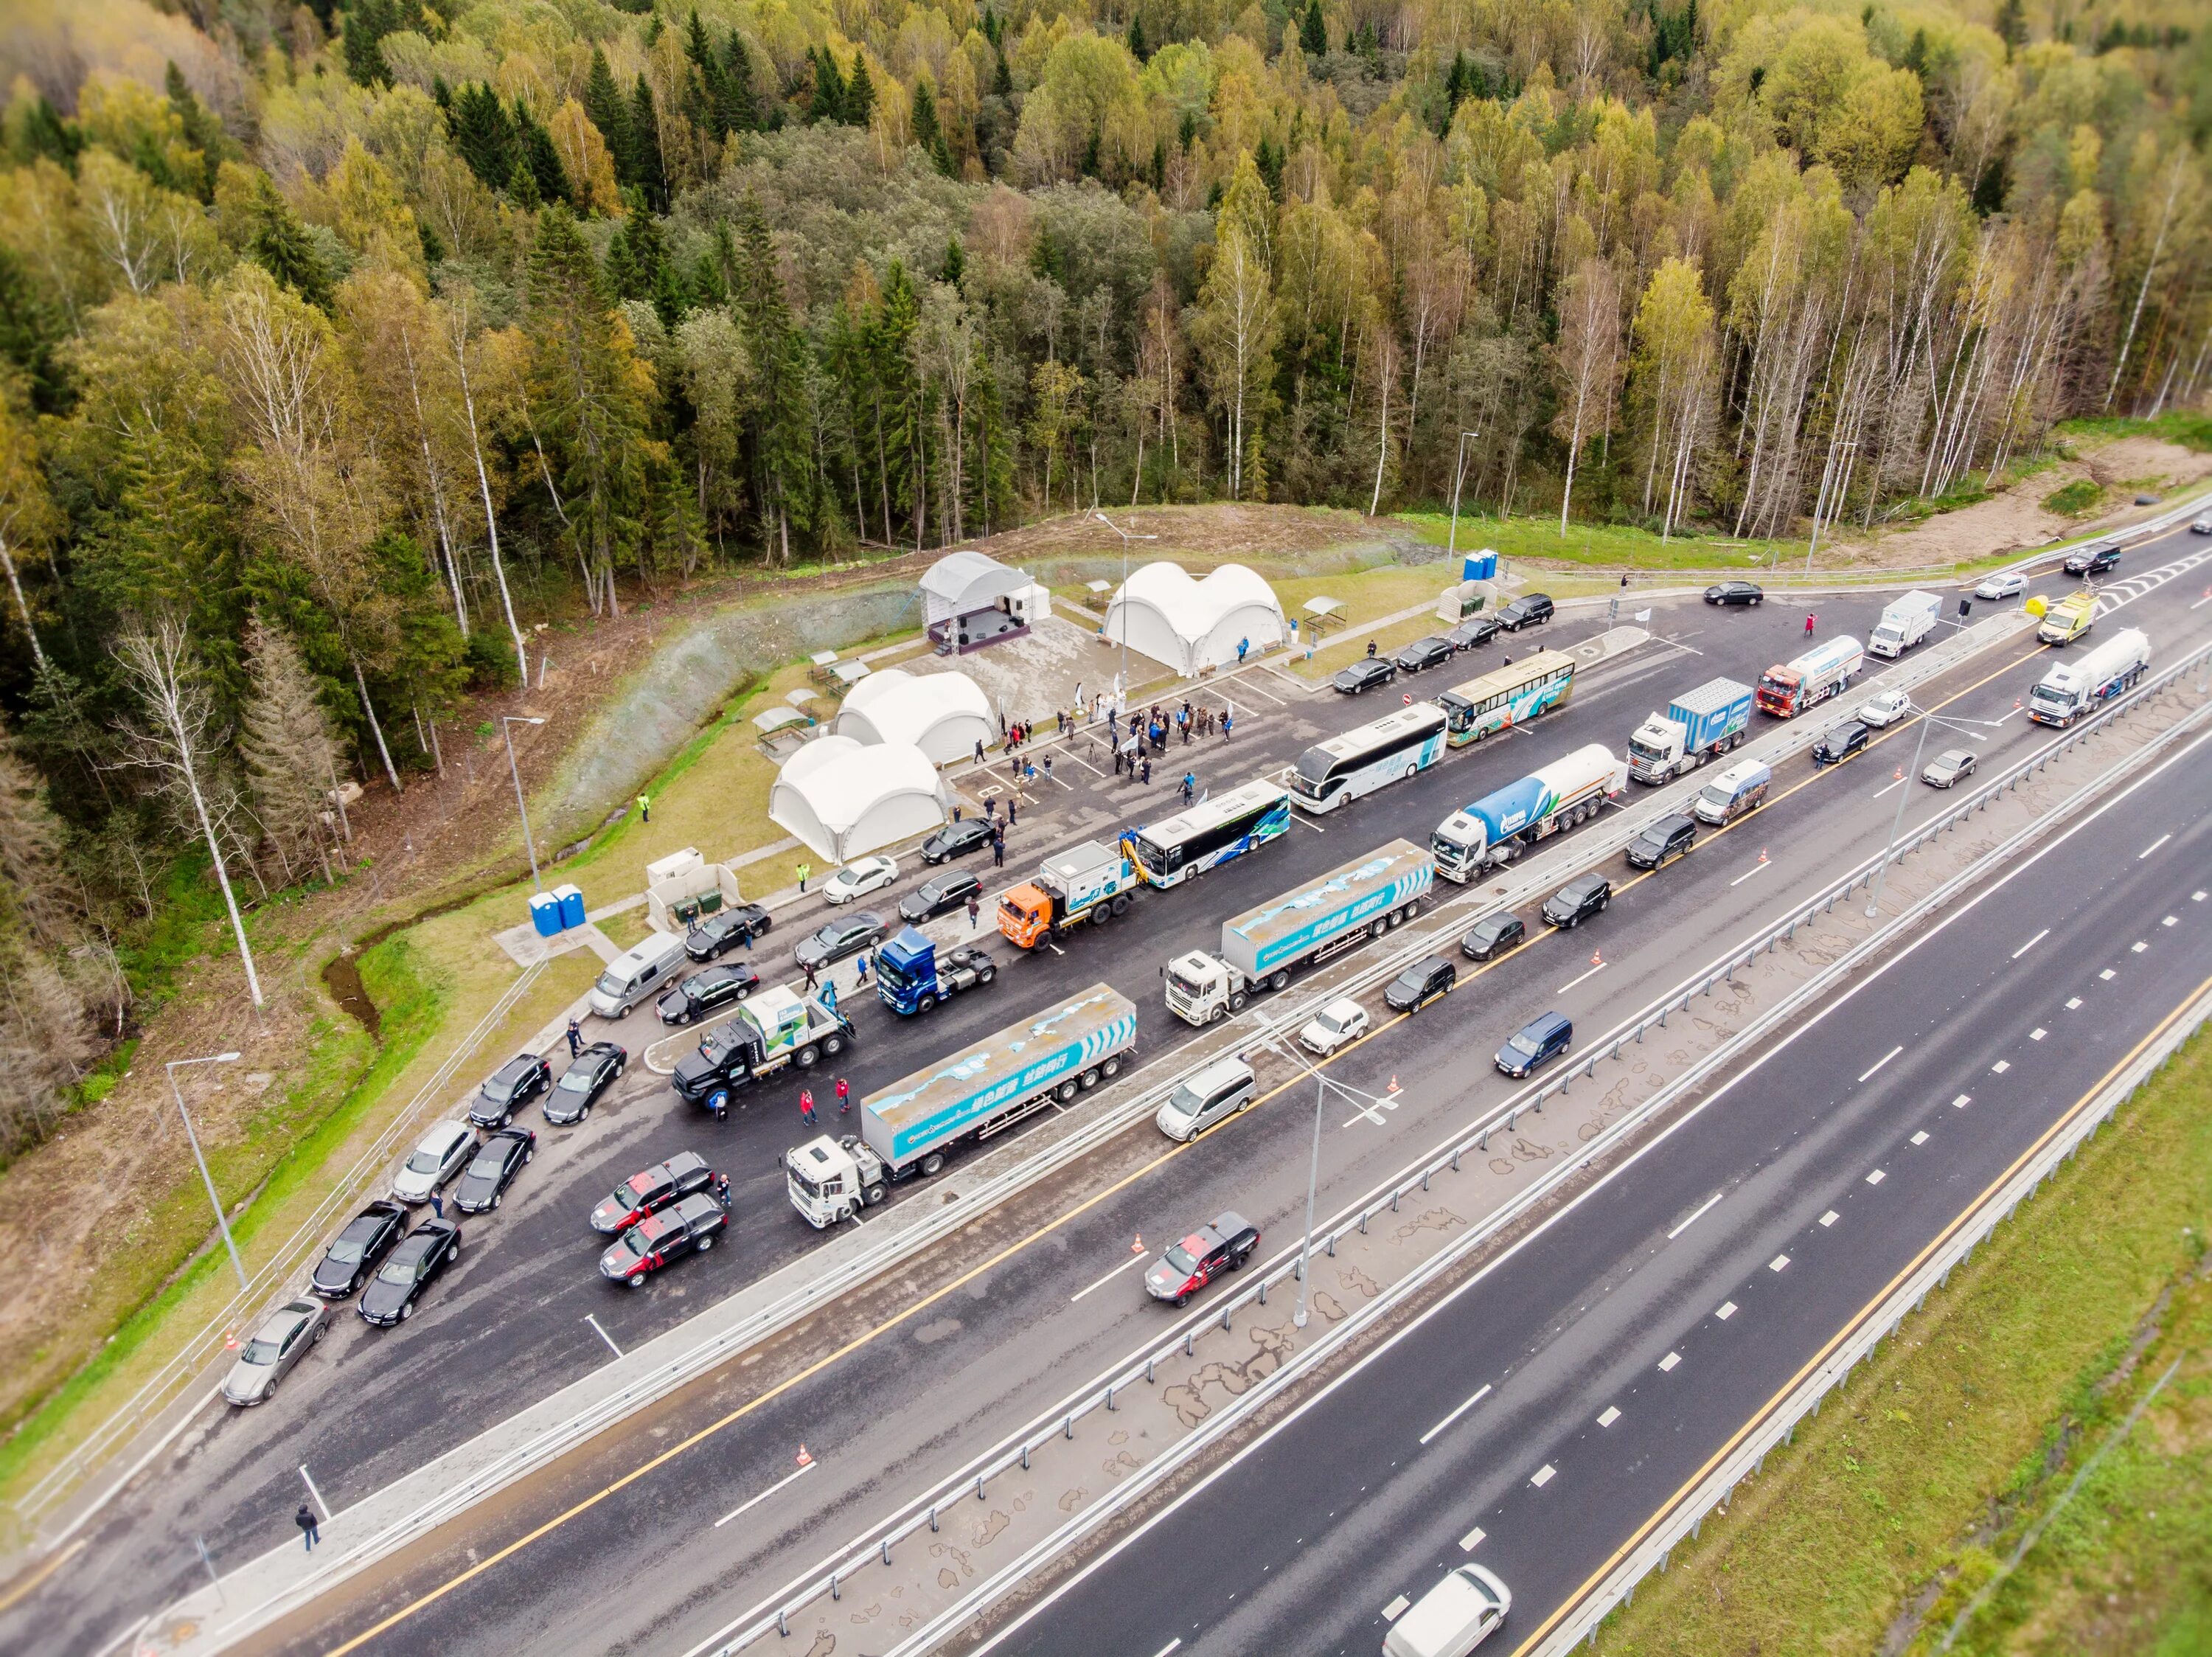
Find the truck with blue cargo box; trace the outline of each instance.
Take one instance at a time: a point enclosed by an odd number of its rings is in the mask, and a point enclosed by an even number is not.
[[[824,1229],[885,1200],[890,1184],[915,1175],[933,1176],[956,1150],[989,1138],[1054,1102],[1065,1105],[1120,1072],[1135,1044],[1136,1009],[1133,1002],[1102,982],[919,1070],[861,1100],[861,1134],[840,1137],[821,1135],[785,1154],[788,1192],[793,1206],[817,1229]]]
[[[1219,955],[1196,950],[1174,959],[1163,970],[1167,1006],[1185,1021],[1200,1026],[1241,1009],[1259,989],[1280,990],[1296,972],[1375,937],[1411,918],[1432,886],[1435,864],[1426,850],[1399,838],[1222,924]]]
[[[1509,863],[1527,846],[1595,816],[1625,789],[1628,766],[1602,744],[1589,744],[1475,801],[1443,820],[1431,834],[1431,849],[1437,874],[1463,885],[1490,866]]]
[[[988,952],[969,946],[957,946],[941,951],[933,941],[911,925],[877,947],[873,957],[878,997],[895,1012],[905,1016],[928,1012],[961,990],[990,984],[997,974],[996,962]]]
[[[1654,712],[1632,734],[1627,753],[1629,773],[1642,783],[1662,784],[1740,745],[1747,728],[1753,693],[1749,685],[1723,677],[1713,679],[1673,701],[1664,715]]]

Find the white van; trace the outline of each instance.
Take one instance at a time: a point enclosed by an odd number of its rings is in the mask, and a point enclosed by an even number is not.
[[[658,994],[663,984],[674,977],[687,959],[682,935],[655,931],[608,965],[593,984],[590,997],[590,1009],[605,1019],[626,1017],[636,1004]]]
[[[1699,819],[1711,825],[1723,825],[1762,804],[1771,780],[1771,771],[1763,761],[1744,760],[1720,774],[1697,794],[1692,809]]]
[[[1510,1591],[1495,1574],[1472,1563],[1457,1567],[1395,1621],[1382,1644],[1384,1657],[1467,1657],[1502,1623],[1510,1608]]]
[[[1157,1112],[1156,1124],[1167,1136],[1182,1142],[1191,1139],[1232,1113],[1249,1106],[1256,1096],[1256,1081],[1251,1068],[1233,1056],[1214,1061],[1177,1087]]]

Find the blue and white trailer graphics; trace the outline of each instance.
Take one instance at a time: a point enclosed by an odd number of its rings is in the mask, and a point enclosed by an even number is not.
[[[1443,821],[1431,835],[1437,873],[1462,885],[1489,866],[1510,862],[1522,847],[1589,819],[1626,787],[1627,771],[1625,762],[1601,744],[1590,744],[1518,781],[1476,801]]]
[[[861,1136],[819,1136],[787,1154],[787,1190],[794,1208],[817,1228],[825,1228],[884,1200],[890,1183],[915,1174],[934,1175],[956,1148],[988,1138],[1053,1101],[1066,1103],[1119,1072],[1136,1039],[1136,1008],[1127,998],[1102,982],[922,1069],[861,1101]]]
[[[1406,840],[1393,840],[1309,883],[1223,923],[1219,955],[1194,951],[1176,958],[1164,969],[1166,1005],[1186,1021],[1200,1026],[1242,1008],[1250,995],[1261,988],[1280,990],[1296,972],[1376,936],[1411,917],[1431,887],[1435,866],[1428,852]]]
[[[1146,883],[1157,887],[1170,887],[1252,850],[1287,832],[1291,821],[1290,796],[1281,785],[1261,780],[1202,801],[1172,818],[1123,831],[1119,844]]]
[[[1754,698],[1752,686],[1723,677],[1710,680],[1673,701],[1664,715],[1655,712],[1632,734],[1626,755],[1630,774],[1641,782],[1656,784],[1693,769],[1742,742]]]
[[[2031,692],[2027,704],[2031,720],[2063,728],[2102,702],[2118,695],[2140,679],[2150,662],[2150,643],[2146,634],[2137,628],[2121,631],[2081,658],[2054,667]]]

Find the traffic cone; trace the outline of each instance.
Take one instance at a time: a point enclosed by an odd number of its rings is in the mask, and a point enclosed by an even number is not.
[[[234,1329],[225,1331],[224,1343],[226,1350],[237,1350],[240,1343]]]
[[[813,1465],[813,1459],[803,1443],[799,1449],[795,1460],[797,1466],[802,1469]]]
[[[1396,1094],[1400,1090],[1400,1085],[1396,1076],[1394,1072],[1390,1078],[1387,1091],[1391,1094]]]
[[[1767,850],[1762,846],[1758,861],[1761,864],[1766,864],[1769,861]]]
[[[1133,1255],[1142,1255],[1146,1251],[1139,1234],[1135,1236],[1130,1251]]]
[[[1593,967],[1599,967],[1603,966],[1601,950],[1594,949],[1590,962]]]
[[[1902,781],[1903,776],[1901,766],[1893,770],[1893,780]]]

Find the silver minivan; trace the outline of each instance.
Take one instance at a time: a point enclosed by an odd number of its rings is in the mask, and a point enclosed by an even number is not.
[[[1160,1108],[1155,1119],[1159,1129],[1170,1138],[1185,1142],[1236,1112],[1249,1107],[1256,1099],[1256,1082],[1252,1070],[1243,1061],[1232,1056],[1213,1062],[1179,1085]]]
[[[592,1010],[605,1019],[627,1017],[637,1003],[656,998],[663,984],[688,962],[682,935],[656,931],[607,965],[594,984],[589,998]]]
[[[1745,760],[1723,772],[1698,791],[1692,805],[1696,816],[1707,824],[1717,825],[1728,823],[1764,802],[1771,780],[1771,768],[1760,761]]]
[[[1467,1657],[1502,1623],[1510,1607],[1510,1591],[1495,1574],[1471,1563],[1455,1569],[1395,1620],[1382,1643],[1384,1657]]]

